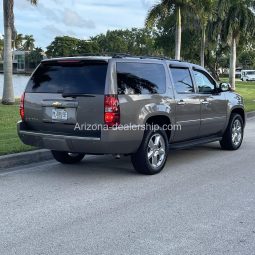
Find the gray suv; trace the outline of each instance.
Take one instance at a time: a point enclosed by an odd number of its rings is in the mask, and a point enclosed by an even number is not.
[[[245,121],[244,103],[241,96],[231,91],[228,83],[218,84],[206,70],[194,64],[166,59],[145,57],[129,57],[122,55],[111,57],[78,57],[43,60],[33,74],[21,99],[20,112],[22,121],[18,122],[18,134],[23,143],[37,147],[50,149],[55,159],[60,162],[66,164],[78,163],[82,160],[85,154],[112,154],[117,156],[124,155],[130,155],[134,167],[138,172],[149,175],[158,173],[163,169],[166,162],[169,149],[183,148],[211,142],[219,141],[222,148],[228,150],[237,150],[242,144]]]

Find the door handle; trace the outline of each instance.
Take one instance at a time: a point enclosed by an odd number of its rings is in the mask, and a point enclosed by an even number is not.
[[[209,102],[205,100],[201,102],[203,103],[201,104],[208,105],[209,103]]]
[[[176,103],[179,105],[185,105],[186,104],[185,101],[181,100]]]

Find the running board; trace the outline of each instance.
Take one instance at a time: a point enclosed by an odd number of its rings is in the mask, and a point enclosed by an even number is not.
[[[214,142],[222,140],[222,137],[215,137],[216,136],[212,137],[199,139],[183,142],[177,143],[173,143],[169,145],[170,150],[174,150],[183,149],[196,146],[203,145],[205,144]]]

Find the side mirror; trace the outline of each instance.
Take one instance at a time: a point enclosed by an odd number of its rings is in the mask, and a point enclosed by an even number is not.
[[[220,83],[220,91],[223,92],[231,91],[231,85],[228,83]]]

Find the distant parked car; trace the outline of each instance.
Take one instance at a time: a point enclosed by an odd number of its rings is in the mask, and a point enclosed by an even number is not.
[[[38,147],[50,149],[55,159],[64,164],[79,163],[86,154],[114,154],[117,158],[121,155],[130,155],[134,167],[138,172],[151,175],[158,173],[163,169],[167,159],[169,149],[177,149],[211,142],[220,141],[221,149],[234,150],[239,149],[242,143],[245,124],[245,116],[243,98],[239,95],[231,91],[229,84],[225,83],[218,84],[208,72],[200,66],[189,63],[167,59],[143,57],[125,57],[120,55],[113,57],[84,57],[52,59],[43,61],[31,77],[21,101],[20,110],[22,121],[18,123],[18,133],[21,140],[26,144]]]
[[[241,75],[241,80],[244,81],[255,81],[255,70],[242,70]]]

